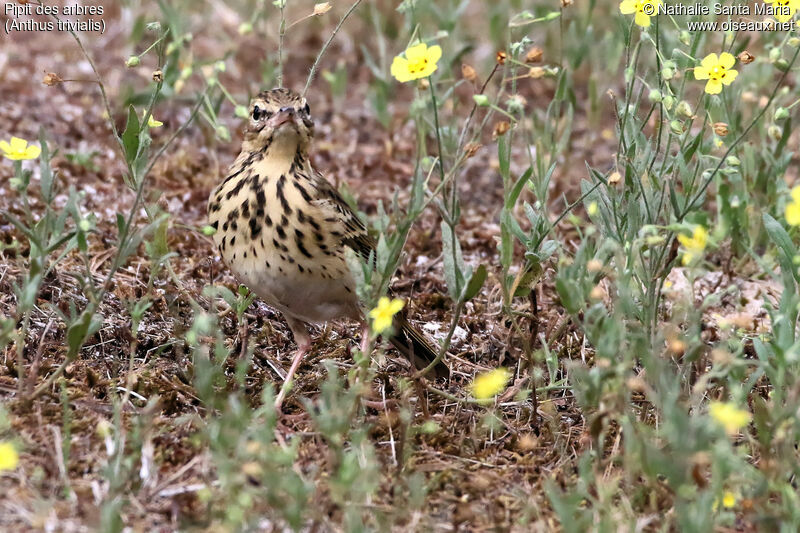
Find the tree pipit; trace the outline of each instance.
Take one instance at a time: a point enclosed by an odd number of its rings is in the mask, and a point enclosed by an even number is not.
[[[361,221],[326,179],[312,167],[308,156],[312,141],[314,125],[306,99],[286,88],[261,92],[252,102],[241,151],[229,170],[226,178],[211,194],[208,205],[209,224],[216,230],[214,238],[223,259],[238,279],[267,303],[282,312],[298,346],[282,388],[276,399],[276,407],[280,407],[289,383],[311,345],[306,325],[344,318],[357,320],[362,324],[364,341],[369,333],[357,296],[355,284],[345,260],[347,246],[366,259],[377,246]],[[435,359],[435,352],[424,336],[407,322],[403,315],[395,315],[391,343],[419,369],[424,368]],[[450,375],[447,366],[440,362],[434,369],[438,377]]]

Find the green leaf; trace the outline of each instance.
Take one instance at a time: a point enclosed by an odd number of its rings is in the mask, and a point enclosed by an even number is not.
[[[510,192],[506,201],[505,206],[507,209],[511,209],[515,205],[520,194],[524,186],[528,182],[533,171],[533,167],[531,166],[519,177],[513,186]]]
[[[140,140],[140,123],[133,105],[130,105],[125,129],[121,136],[126,160],[129,165],[132,165],[136,158],[138,151]]]
[[[46,141],[44,126],[40,130],[39,139],[41,148],[40,161],[40,181],[43,198],[47,204],[50,204],[52,200],[52,191],[53,175],[50,163],[50,159],[49,148]]]
[[[102,316],[98,319],[94,312],[93,308],[89,307],[83,311],[76,321],[71,324],[68,329],[67,334],[68,351],[67,358],[71,359],[76,356],[87,338],[98,331],[102,324]]]
[[[764,213],[763,220],[766,230],[770,238],[777,247],[780,253],[778,258],[781,265],[784,275],[789,274],[794,277],[793,259],[797,254],[797,250],[788,233],[780,223],[767,213]]]
[[[463,273],[464,269],[463,260],[459,243],[450,226],[444,220],[441,224],[442,232],[444,274],[449,294],[452,300],[457,301],[462,292],[464,281]]]
[[[562,303],[567,311],[571,314],[577,314],[582,308],[584,302],[580,288],[576,281],[563,278],[558,278],[556,281],[556,289]]]
[[[482,287],[487,277],[488,273],[486,268],[482,263],[475,271],[470,278],[462,294],[462,301],[467,301],[476,296]]]
[[[505,182],[509,177],[510,173],[510,156],[508,144],[505,136],[500,136],[498,139],[498,151],[499,171],[501,176]]]

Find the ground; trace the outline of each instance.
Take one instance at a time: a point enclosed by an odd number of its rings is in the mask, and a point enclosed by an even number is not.
[[[215,528],[200,493],[217,475],[209,450],[197,444],[198,418],[215,416],[195,392],[192,354],[182,340],[194,317],[191,300],[218,313],[221,332],[232,351],[228,388],[247,339],[254,357],[246,372],[246,398],[257,408],[264,384],[280,382],[276,368],[287,369],[295,342],[279,313],[257,300],[245,311],[246,327],[238,327],[235,314],[225,303],[202,295],[205,285],[239,286],[201,229],[205,225],[206,199],[238,152],[243,124],[226,101],[218,114],[233,136],[221,141],[204,121],[195,121],[179,137],[148,177],[147,199],[168,213],[169,269],[150,279],[152,265],[144,245],[120,268],[100,309],[105,321],[56,384],[30,403],[21,399],[59,366],[66,353],[64,324],[51,309],[87,304],[74,272],[85,268],[77,252],[63,259],[44,281],[28,329],[24,353],[27,381],[18,382],[15,344],[0,355],[0,398],[8,410],[12,430],[23,444],[20,469],[0,476],[0,530],[92,530],[103,520],[97,505],[110,490],[105,475],[108,442],[102,428],[115,417],[112,397],[125,399],[121,417],[130,432],[141,428],[132,419],[148,419],[140,469],[149,457],[150,470],[125,483],[126,502],[119,510],[124,524],[136,531]],[[505,365],[520,379],[496,403],[497,426],[491,431],[484,424],[485,409],[418,389],[411,396],[414,424],[435,421],[439,431],[413,435],[405,468],[424,474],[427,491],[424,506],[407,516],[392,507],[398,421],[390,403],[401,398],[397,377],[410,375],[408,365],[391,349],[379,364],[371,395],[382,408],[367,407],[362,420],[376,448],[382,474],[374,505],[392,517],[392,524],[421,530],[551,530],[558,525],[544,486],[548,480],[563,488],[574,483],[579,459],[596,436],[567,386],[538,392],[538,403],[514,394],[529,386],[519,339],[501,311],[498,216],[503,202],[495,141],[490,126],[482,137],[483,146],[467,163],[458,181],[463,211],[458,233],[466,262],[489,267],[488,283],[466,307],[447,360],[453,377],[438,388],[462,396],[476,372]],[[90,66],[69,33],[4,35],[0,59],[0,138],[36,139],[42,129],[56,154],[53,161],[61,187],[56,203],[64,202],[70,186],[86,193],[82,208],[97,215],[97,230],[89,240],[90,269],[100,283],[115,252],[115,213],[127,211],[135,196],[123,181],[124,163],[110,132]],[[403,86],[389,105],[390,125],[382,126],[368,104],[369,67],[359,59],[357,36],[367,23],[356,19],[337,38],[322,65],[329,70],[343,63],[349,85],[343,96],[334,98],[320,78],[307,96],[317,125],[312,163],[337,187],[345,183],[369,217],[397,191],[403,204],[414,168],[415,134],[406,112],[412,89]],[[301,398],[316,399],[327,373],[320,361],[331,359],[342,372],[351,368],[359,333],[357,323],[340,323],[314,329],[315,346],[301,367],[295,388],[286,402],[278,431],[282,438],[299,440],[297,468],[304,472],[324,472],[333,460]],[[446,295],[437,211],[429,208],[413,227],[392,287],[408,304],[408,317],[431,336],[445,335],[453,307]],[[610,168],[617,149],[611,100],[592,110],[579,82],[572,136],[550,184],[554,214],[579,197],[587,166]],[[155,65],[149,55],[135,68],[123,68],[134,48],[129,39],[132,11],[107,6],[105,34],[83,33],[82,39],[109,91],[117,127],[124,128],[130,88],[146,87]],[[544,342],[557,359],[558,375],[550,376],[540,360],[542,383],[558,382],[569,375],[570,362],[591,363],[593,353],[557,297],[553,263],[547,265],[533,298],[514,305],[531,316],[527,323],[535,347]],[[239,97],[263,88],[258,68],[264,53],[256,36],[236,33],[241,20],[225,6],[209,3],[219,26],[194,35],[192,50],[199,57],[229,52],[221,81]],[[19,240],[21,248],[0,251],[0,315],[15,316],[15,286],[28,253],[26,241],[8,220],[0,219],[0,239],[7,244]],[[290,32],[284,85],[299,88],[333,20]],[[153,130],[154,146],[163,143],[188,116],[190,101],[179,96],[154,108],[164,127]],[[317,530],[338,527],[343,511],[322,481],[315,495]],[[532,108],[545,109],[557,86],[552,78],[520,80],[519,92]],[[763,299],[775,300],[780,288],[718,272],[751,292],[751,312],[761,324]],[[20,216],[19,196],[8,185],[14,168],[0,164],[0,210]],[[129,306],[146,292],[155,296],[132,341]],[[565,249],[576,249],[580,236],[566,219],[554,230]],[[613,423],[604,435],[608,457],[619,454],[620,430]],[[71,81],[51,87],[40,82],[48,71]],[[495,55],[490,44],[482,43],[471,54],[476,60]],[[698,300],[721,279],[698,280]],[[618,477],[618,464],[610,460],[599,476]],[[738,305],[721,303],[714,312],[731,315]],[[92,154],[88,163],[78,163],[72,154]],[[524,165],[526,153],[514,153],[515,166]],[[149,220],[143,208],[135,222],[143,226]],[[41,200],[32,196],[32,211],[41,212]],[[664,511],[656,496],[650,512]],[[61,453],[69,441],[68,465]],[[607,88],[622,91],[622,80]]]

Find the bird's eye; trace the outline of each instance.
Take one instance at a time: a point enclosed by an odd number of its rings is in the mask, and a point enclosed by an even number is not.
[[[310,114],[310,108],[308,103],[306,103],[303,109],[306,115]]]
[[[254,121],[255,119],[257,122],[262,115],[262,110],[261,110],[258,105],[254,106],[252,117]]]

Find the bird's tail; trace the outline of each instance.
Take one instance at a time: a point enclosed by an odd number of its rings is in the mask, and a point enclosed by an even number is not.
[[[409,359],[416,368],[420,370],[426,368],[436,357],[437,353],[421,332],[409,323],[401,314],[397,314],[394,319],[393,325],[396,333],[391,337],[390,341],[403,355]],[[448,378],[450,375],[450,369],[440,360],[427,375],[429,377],[437,377]]]

